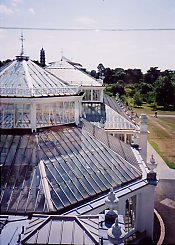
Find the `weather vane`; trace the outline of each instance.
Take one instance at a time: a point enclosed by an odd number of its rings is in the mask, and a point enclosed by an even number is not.
[[[63,59],[63,50],[62,48],[60,52],[61,54],[61,62]]]
[[[24,53],[24,40],[25,40],[23,36],[23,31],[21,34],[21,39],[20,37],[21,43],[21,55],[20,53],[21,57]]]

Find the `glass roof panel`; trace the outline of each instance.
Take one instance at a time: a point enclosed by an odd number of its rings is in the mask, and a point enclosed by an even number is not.
[[[47,96],[51,94],[62,95],[71,95],[75,94],[79,91],[79,87],[72,85],[70,86],[66,83],[65,83],[57,77],[40,67],[30,60],[21,59],[21,60],[17,59],[10,64],[5,68],[0,70],[0,77],[1,85],[0,87],[1,95],[6,96],[17,96],[21,97],[25,96],[29,97],[34,95],[37,96]]]
[[[48,196],[50,196],[53,207],[53,211],[58,211],[63,212],[64,208],[71,209],[72,204],[77,205],[82,201],[94,198],[102,192],[108,192],[110,187],[117,187],[123,184],[141,177],[141,172],[131,165],[123,155],[121,156],[114,152],[115,148],[111,150],[108,146],[113,147],[113,145],[117,145],[121,152],[127,152],[127,158],[132,158],[132,153],[127,146],[119,143],[118,139],[108,138],[104,130],[89,126],[88,122],[83,124],[82,128],[78,127],[64,127],[64,129],[57,128],[46,130],[38,133],[37,137],[34,135],[13,135],[1,138],[5,142],[1,142],[3,152],[5,144],[9,157],[5,157],[1,169],[3,177],[1,180],[1,206],[2,212],[10,211],[21,212],[49,212]],[[42,159],[42,165],[39,163]]]
[[[83,116],[84,118],[98,127],[101,127],[107,129],[134,129],[135,127],[136,126],[132,123],[128,117],[127,119],[123,112],[122,113],[119,111],[114,110],[114,108],[107,104],[100,104],[101,107],[99,107],[99,105],[95,103],[91,103],[90,105],[87,103],[83,103]]]
[[[50,63],[45,69],[61,79],[71,85],[92,86],[102,86],[102,81],[100,82],[93,77],[84,72],[73,65],[66,59],[62,59],[61,61]]]
[[[51,192],[52,203],[53,201],[54,206],[57,210],[62,209],[64,206],[60,198],[57,193],[59,193],[57,189],[53,188],[52,187],[50,194]]]

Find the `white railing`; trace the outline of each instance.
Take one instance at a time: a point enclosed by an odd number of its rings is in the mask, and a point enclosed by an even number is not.
[[[3,95],[14,95],[27,96],[31,96],[31,89],[15,88],[4,87],[0,87],[0,94]]]
[[[79,89],[79,87],[75,86],[70,86],[72,87],[67,87],[57,88],[59,87],[53,88],[33,88],[29,89],[25,88],[20,88],[4,87],[0,87],[0,93],[1,95],[14,96],[14,95],[22,97],[23,96],[28,96],[26,97],[35,96],[58,95],[65,95],[74,94],[78,93]]]

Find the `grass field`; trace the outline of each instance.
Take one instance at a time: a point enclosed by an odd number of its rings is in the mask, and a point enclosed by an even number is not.
[[[147,107],[145,108],[134,108],[134,111],[138,113],[140,115],[141,113],[145,113],[149,116],[148,123],[149,123],[148,128],[149,132],[148,139],[151,144],[153,147],[159,154],[164,160],[169,167],[175,169],[175,116],[174,118],[166,117],[159,117],[159,115],[164,114],[171,114],[175,115],[175,111],[159,111],[158,109],[158,117],[156,118],[150,115],[154,114],[154,112],[151,108]]]
[[[147,104],[145,104],[141,107],[135,108],[133,108],[134,111],[138,113],[139,116],[141,113],[146,113],[144,114],[150,115],[155,113],[155,110]],[[163,115],[167,115],[169,114],[171,115],[175,115],[175,111],[167,111],[163,110],[160,106],[157,111],[159,116],[159,114]]]
[[[148,129],[149,127],[149,132],[148,139],[151,144],[159,154],[164,160],[167,164],[168,166],[175,169],[175,118],[159,118],[149,117],[149,124]]]

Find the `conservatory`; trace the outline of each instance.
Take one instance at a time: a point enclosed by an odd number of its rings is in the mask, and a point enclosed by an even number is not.
[[[69,86],[53,75],[39,67],[26,56],[16,56],[18,58],[0,72],[1,80],[1,85],[0,89],[1,95],[1,128],[31,128],[33,132],[38,128],[73,123],[78,124],[81,110],[80,106],[83,95],[78,86],[73,85]]]
[[[44,68],[67,83],[71,86],[73,85],[80,86],[82,92],[84,92],[83,102],[103,102],[103,91],[105,87],[103,85],[103,81],[100,79],[96,79],[89,75],[82,66],[81,64],[73,62],[65,57],[63,56],[61,60],[62,61],[53,62]]]
[[[20,241],[22,229],[30,229],[30,217],[37,215],[61,215],[61,221],[70,215],[74,224],[79,219],[79,215],[97,215],[106,211],[105,200],[111,187],[119,199],[118,208],[119,214],[123,216],[126,230],[131,235],[137,232],[146,232],[146,235],[152,238],[153,234],[154,206],[154,191],[157,182],[155,178],[148,179],[148,169],[139,152],[118,138],[110,135],[116,131],[123,133],[130,129],[131,133],[136,128],[115,101],[103,95],[103,87],[94,84],[94,90],[91,83],[91,91],[99,89],[100,93],[90,92],[91,99],[98,98],[98,101],[82,102],[84,92],[79,82],[71,84],[40,67],[30,60],[28,56],[22,54],[0,71],[1,93],[1,145],[0,149],[1,157],[1,194],[0,198],[2,221],[6,216],[9,229],[2,229],[2,235],[4,239],[11,237],[10,245],[13,239]],[[141,134],[142,149],[146,149],[147,136],[147,118],[143,117],[141,123]],[[10,223],[11,215],[20,215],[22,220],[26,219],[29,223],[14,229],[16,220]],[[11,224],[14,224],[12,229]]]
[[[103,92],[105,87],[101,79],[96,79],[88,74],[81,64],[72,61],[63,56],[60,61],[50,63],[45,69],[54,75],[58,77],[67,84],[79,86],[81,90],[84,94],[82,101],[82,117],[95,125],[99,127],[105,128],[108,133],[116,137],[125,142],[130,144],[133,140],[135,133],[138,128],[137,124],[138,118],[132,113],[131,115],[131,110],[124,108],[126,110],[126,114],[123,109],[123,105],[119,102],[111,98]]]

